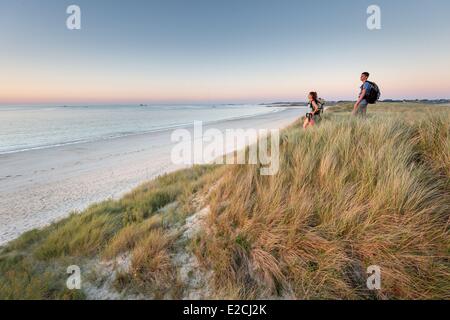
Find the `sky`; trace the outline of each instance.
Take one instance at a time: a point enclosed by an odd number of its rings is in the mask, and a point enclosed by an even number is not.
[[[282,101],[305,101],[308,91],[318,91],[319,95],[328,100],[357,99],[360,72],[367,71],[371,73],[371,79],[380,86],[384,98],[450,98],[450,0],[438,0],[231,0],[0,0],[0,105],[23,104],[87,104],[162,103],[252,103]],[[81,30],[70,30],[66,27],[67,7],[76,3],[81,9]],[[366,25],[368,5],[377,4],[381,9],[381,30],[369,30]]]

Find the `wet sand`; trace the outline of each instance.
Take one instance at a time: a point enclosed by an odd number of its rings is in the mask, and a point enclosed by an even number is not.
[[[42,227],[67,216],[70,212],[83,210],[93,203],[112,198],[119,198],[139,185],[162,174],[182,168],[184,166],[172,164],[170,156],[172,148],[176,143],[171,142],[172,129],[170,130],[86,143],[63,146],[49,149],[35,150],[10,154],[0,155],[0,246],[29,230]],[[272,129],[285,127],[305,113],[305,108],[294,108],[248,118],[224,121],[204,126],[204,130],[215,127],[223,132],[227,129]]]

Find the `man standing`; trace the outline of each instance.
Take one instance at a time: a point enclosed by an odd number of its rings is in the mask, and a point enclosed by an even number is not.
[[[360,79],[363,83],[361,87],[361,91],[360,92],[359,97],[355,105],[352,113],[355,115],[365,116],[367,112],[367,107],[369,103],[366,97],[368,97],[372,88],[371,84],[367,81],[370,75],[368,72],[364,72],[363,74],[362,72]]]

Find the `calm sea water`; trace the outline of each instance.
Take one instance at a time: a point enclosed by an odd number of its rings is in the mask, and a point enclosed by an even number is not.
[[[110,139],[122,136],[150,132],[190,124],[194,121],[210,122],[236,118],[248,117],[266,113],[279,111],[282,109],[256,105],[220,105],[218,106],[112,106],[62,107],[17,107],[0,106],[0,154],[43,148],[49,148],[61,145],[79,143],[104,139]]]

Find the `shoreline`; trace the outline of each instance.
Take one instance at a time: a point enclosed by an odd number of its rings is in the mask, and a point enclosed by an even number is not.
[[[170,152],[174,144],[170,140],[170,135],[174,128],[159,131],[125,136],[112,139],[65,145],[53,148],[39,149],[0,155],[0,194],[0,245],[4,245],[29,230],[44,227],[67,216],[72,212],[84,210],[91,205],[105,200],[119,198],[143,183],[164,174],[188,167],[184,165],[175,165],[170,162]],[[228,119],[204,124],[205,130],[212,127],[223,131],[229,129],[280,129],[286,127],[301,116],[307,108],[293,108],[244,118]]]
[[[28,147],[24,149],[8,150],[0,151],[0,156],[24,152],[39,150],[50,149],[72,145],[91,143],[116,139],[124,138],[126,137],[143,135],[172,130],[183,128],[187,128],[191,126],[191,123],[183,123],[179,124],[175,124],[161,127],[155,127],[155,128],[139,132],[123,133],[118,133],[113,136],[96,137],[91,139],[66,141],[54,144]],[[217,123],[225,122],[229,121],[242,120],[258,116],[265,115],[285,111],[284,109],[278,110],[275,109],[265,113],[259,113],[250,115],[246,115],[235,117],[226,118],[218,120],[203,121],[205,125],[209,125]]]

